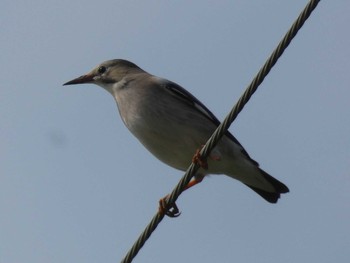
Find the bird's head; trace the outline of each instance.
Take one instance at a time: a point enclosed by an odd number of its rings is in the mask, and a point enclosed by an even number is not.
[[[138,66],[131,62],[126,60],[118,59],[106,61],[97,66],[88,73],[65,83],[64,85],[69,85],[90,83],[95,84],[107,89],[120,81],[128,74],[142,71]]]

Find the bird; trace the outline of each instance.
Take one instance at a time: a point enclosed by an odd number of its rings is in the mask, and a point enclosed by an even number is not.
[[[224,174],[243,183],[263,198],[270,203],[276,203],[281,194],[290,192],[287,186],[260,168],[258,162],[252,159],[236,138],[228,130],[204,161],[198,152],[221,123],[210,110],[191,93],[176,83],[166,79],[150,74],[132,62],[122,59],[114,59],[103,62],[84,75],[67,82],[62,85],[87,84],[96,84],[110,93],[115,99],[122,120],[131,133],[137,138],[146,149],[162,162],[178,170],[186,171],[192,161],[200,164],[200,168],[185,188],[185,190],[201,182],[206,175]],[[165,197],[160,200],[160,211],[171,217],[175,217],[180,214],[176,204],[167,206]]]

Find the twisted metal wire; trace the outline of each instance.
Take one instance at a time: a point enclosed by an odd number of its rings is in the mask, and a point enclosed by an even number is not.
[[[292,40],[321,0],[311,0],[307,5],[276,48],[247,88],[236,104],[224,120],[214,132],[200,152],[201,157],[205,159],[218,142],[241,111],[267,75],[288,46]],[[124,263],[130,263],[157,227],[164,217],[165,214],[157,213],[150,222],[129,251],[125,257],[121,262]],[[170,195],[167,201],[167,205],[175,203],[180,194],[184,191],[185,188],[199,168],[199,165],[192,163],[189,167],[184,175]]]

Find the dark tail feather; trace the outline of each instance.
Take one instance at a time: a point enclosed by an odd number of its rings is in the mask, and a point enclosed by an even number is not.
[[[271,203],[277,203],[277,201],[280,197],[280,193],[273,193],[267,192],[263,190],[247,185],[247,186],[253,190],[267,201]]]
[[[246,185],[249,187],[262,197],[267,201],[271,203],[276,203],[279,198],[281,193],[285,193],[289,192],[289,191],[288,187],[281,182],[276,179],[268,174],[264,171],[260,169],[261,172],[263,177],[270,183],[272,184],[275,189],[275,192],[268,192],[255,187],[253,187],[249,185]]]

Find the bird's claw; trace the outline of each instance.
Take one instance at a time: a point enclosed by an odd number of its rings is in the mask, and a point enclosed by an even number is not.
[[[201,153],[200,155],[200,150],[202,149],[197,149],[196,152],[192,158],[192,162],[195,164],[201,165],[199,166],[206,170],[208,169],[208,164],[206,159],[202,158]]]
[[[176,203],[171,204],[167,204],[168,195],[163,198],[159,200],[159,212],[160,214],[164,214],[172,218],[173,218],[177,217],[181,215],[181,213],[178,208],[176,204]]]

